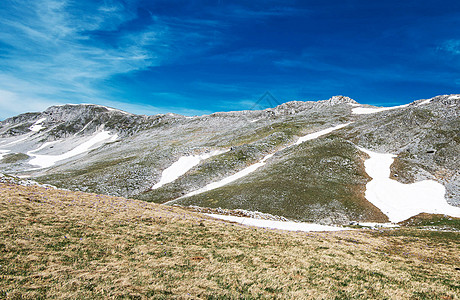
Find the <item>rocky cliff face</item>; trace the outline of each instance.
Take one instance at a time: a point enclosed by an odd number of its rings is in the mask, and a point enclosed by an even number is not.
[[[358,220],[385,221],[385,216],[364,198],[365,185],[370,180],[363,168],[364,155],[355,146],[398,155],[392,166],[392,178],[404,183],[415,182],[424,179],[433,179],[443,184],[447,189],[446,200],[451,204],[460,205],[460,95],[447,95],[414,102],[406,106],[384,110],[360,104],[348,97],[336,96],[328,100],[313,102],[290,102],[267,110],[218,113],[197,117],[187,117],[173,114],[141,116],[98,105],[74,105],[54,106],[41,113],[27,113],[0,122],[0,172],[32,177],[36,180],[64,188],[131,197],[163,203],[180,197],[212,183],[223,179],[261,161],[267,155],[274,154],[264,165],[249,175],[220,188],[177,201],[182,204],[215,207],[250,209],[289,217],[293,219],[337,223]],[[175,180],[155,189],[151,189],[160,179],[163,171],[183,157],[197,156],[215,150],[227,151],[200,161]],[[289,147],[301,136],[344,123],[352,123],[341,129],[294,147]],[[358,108],[367,113],[356,114]]]

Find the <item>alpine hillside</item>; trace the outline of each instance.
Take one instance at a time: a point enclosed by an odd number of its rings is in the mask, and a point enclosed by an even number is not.
[[[44,111],[22,114],[0,122],[0,172],[27,178],[66,189],[125,197],[159,203],[255,211],[281,216],[292,220],[332,224],[344,224],[352,221],[369,222],[400,222],[421,213],[444,214],[460,217],[460,95],[443,95],[392,108],[383,108],[360,104],[348,97],[335,96],[328,100],[286,103],[276,107],[257,111],[225,112],[193,117],[170,114],[149,116],[132,114],[112,108],[90,104],[53,106]]]

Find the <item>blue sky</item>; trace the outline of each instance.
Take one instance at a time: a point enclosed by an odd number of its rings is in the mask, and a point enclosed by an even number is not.
[[[249,109],[265,91],[269,91],[280,101],[327,99],[334,95],[346,95],[362,103],[391,106],[441,94],[460,93],[460,1],[350,1],[268,0],[236,1],[222,0],[204,1],[68,0],[3,0],[0,6],[0,120],[27,111],[40,111],[51,105],[67,103],[93,103],[115,107],[135,113],[152,114],[170,112],[192,115],[221,111]]]

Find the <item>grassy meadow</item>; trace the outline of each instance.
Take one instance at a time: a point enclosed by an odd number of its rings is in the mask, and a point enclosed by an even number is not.
[[[196,212],[135,200],[39,187],[27,187],[11,184],[0,184],[0,299],[7,299],[218,299],[460,299],[460,233],[455,231],[441,232],[410,227],[377,230],[359,229],[351,231],[306,233],[253,228],[212,219]]]

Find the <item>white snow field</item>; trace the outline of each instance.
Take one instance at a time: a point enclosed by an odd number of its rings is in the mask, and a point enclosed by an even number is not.
[[[186,156],[180,157],[178,161],[174,162],[171,166],[164,170],[161,175],[160,181],[153,186],[152,189],[156,189],[166,184],[174,181],[181,176],[204,160],[217,155],[225,153],[230,150],[216,150],[198,155]]]
[[[269,154],[264,157],[258,162],[242,170],[219,181],[211,183],[197,190],[191,192],[187,194],[176,199],[174,199],[164,203],[165,205],[171,204],[180,199],[188,197],[219,188],[228,184],[234,181],[244,177],[260,168],[267,163],[265,162],[277,152]],[[288,148],[302,143],[306,141],[314,139],[344,127],[352,123],[346,123],[329,128],[313,133],[307,135],[299,138],[295,143],[287,146],[277,151],[278,152]]]
[[[399,222],[421,213],[443,214],[455,217],[460,217],[460,208],[449,205],[445,199],[445,187],[441,184],[432,180],[426,180],[410,184],[404,184],[390,178],[390,167],[393,162],[395,155],[391,154],[373,152],[363,148],[358,148],[370,156],[364,163],[366,172],[373,179],[367,183],[365,195],[366,199],[377,207],[385,214],[386,214],[391,222]]]
[[[353,229],[340,227],[322,225],[310,223],[300,223],[288,221],[279,221],[258,219],[225,215],[211,214],[204,214],[206,215],[215,218],[238,223],[243,225],[250,226],[267,228],[291,231],[301,231],[305,232],[316,231],[334,231],[351,230]]]
[[[352,109],[352,113],[355,114],[370,114],[384,111],[391,110],[399,108],[407,107],[410,104],[406,104],[404,105],[389,107],[381,107],[377,108],[369,107],[357,107]]]
[[[34,157],[34,158],[29,161],[30,164],[38,166],[42,168],[46,168],[52,166],[57,162],[86,152],[96,145],[100,145],[106,142],[114,141],[118,138],[118,134],[112,135],[107,131],[102,131],[93,136],[92,138],[76,147],[68,152],[58,155],[44,155],[36,154],[34,153],[48,146],[58,142],[49,142],[45,143],[37,149],[27,152],[28,155]]]
[[[42,118],[38,120],[31,126],[28,128],[32,131],[37,132],[44,128],[42,125],[39,125],[46,120],[46,118]]]

